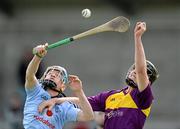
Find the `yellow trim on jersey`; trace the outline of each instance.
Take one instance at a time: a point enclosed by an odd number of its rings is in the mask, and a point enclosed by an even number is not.
[[[125,95],[122,90],[120,93],[113,94],[107,98],[105,104],[106,104],[105,109],[110,109],[125,108],[131,108],[138,109],[137,105],[136,104],[129,93]],[[150,113],[151,105],[149,108],[142,110],[141,110],[146,116],[147,117],[148,117]]]
[[[125,94],[122,92],[119,93],[117,93],[110,96],[106,99],[106,109],[110,109],[121,108],[138,108],[137,106],[130,95],[130,94],[123,95]]]
[[[146,116],[147,118],[149,116],[151,108],[151,105],[149,108],[142,110],[141,110]]]

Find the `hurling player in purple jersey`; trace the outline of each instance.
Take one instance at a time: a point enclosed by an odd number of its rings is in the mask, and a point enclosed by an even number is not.
[[[88,97],[88,99],[92,107],[93,111],[100,111],[105,113],[103,127],[104,125],[104,129],[142,129],[146,120],[150,113],[151,108],[153,99],[153,94],[151,88],[151,87],[153,83],[158,77],[158,72],[154,65],[149,61],[146,58],[142,42],[142,36],[146,30],[146,23],[144,22],[137,22],[137,23],[134,30],[135,48],[135,53],[134,57],[135,63],[129,68],[125,81],[126,79],[127,86],[124,88],[120,90],[113,90],[102,92],[94,96]],[[54,99],[48,102],[48,101],[45,102],[40,105],[41,110],[47,106],[51,106],[55,103],[60,103],[67,99],[78,104],[79,100],[76,98],[61,98],[59,99]]]

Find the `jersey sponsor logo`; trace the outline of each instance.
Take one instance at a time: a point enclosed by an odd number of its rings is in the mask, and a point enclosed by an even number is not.
[[[118,110],[114,111],[111,111],[108,113],[104,115],[109,119],[113,117],[116,117],[123,116],[123,112]]]
[[[47,120],[45,120],[41,117],[34,115],[34,117],[36,120],[41,122],[46,125],[51,129],[55,129],[55,126],[52,124]]]

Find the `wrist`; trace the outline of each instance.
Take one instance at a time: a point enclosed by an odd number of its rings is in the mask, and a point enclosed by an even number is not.
[[[42,59],[43,57],[38,54],[35,54],[36,57]]]
[[[39,56],[34,55],[34,57],[33,57],[36,61],[41,62],[42,58],[38,57]]]
[[[136,35],[134,36],[135,40],[141,40],[142,35],[141,37],[141,35]]]
[[[85,94],[84,93],[82,89],[81,90],[75,91],[74,90],[74,94],[77,96]]]
[[[33,54],[39,58],[40,58],[44,57],[37,52],[37,51],[35,47],[32,52]]]

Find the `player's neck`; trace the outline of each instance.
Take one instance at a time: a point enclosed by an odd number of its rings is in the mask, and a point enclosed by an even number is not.
[[[58,92],[54,91],[55,90],[48,89],[47,91],[51,96],[55,96],[58,95]]]

